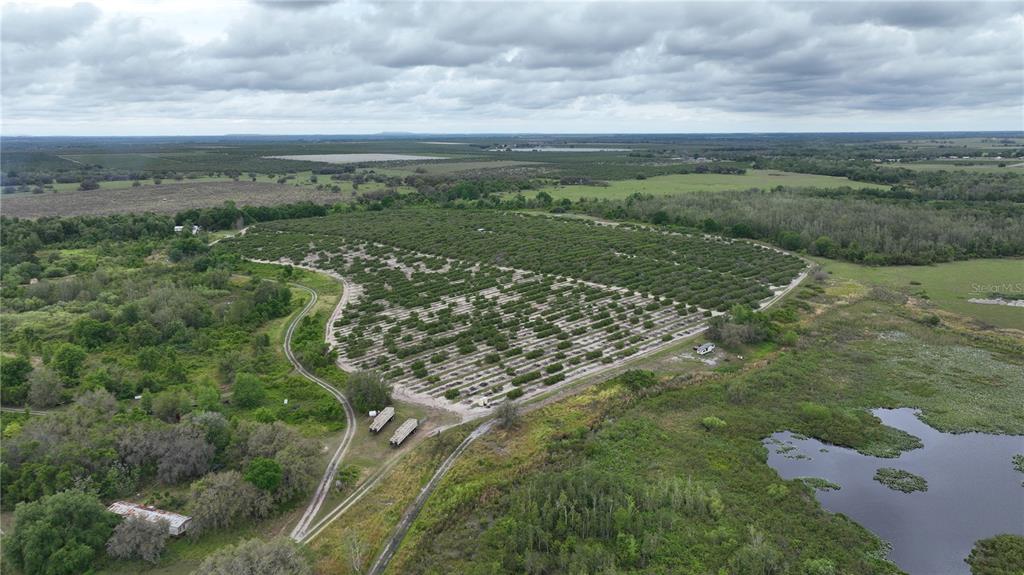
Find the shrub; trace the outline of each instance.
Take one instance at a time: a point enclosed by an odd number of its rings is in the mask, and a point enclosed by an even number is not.
[[[803,568],[804,575],[836,575],[837,571],[835,565],[830,559],[822,558],[810,559],[804,561]]]
[[[767,541],[763,534],[751,526],[749,530],[751,540],[738,550],[731,560],[732,572],[739,574],[775,575],[783,573],[782,554],[776,547]]]
[[[713,416],[704,417],[701,421],[701,425],[708,431],[711,431],[725,427],[727,425],[725,421],[717,417]]]
[[[919,491],[923,492],[928,490],[927,482],[924,478],[904,470],[894,468],[885,467],[877,469],[873,479],[892,489],[907,493]]]
[[[631,391],[638,391],[656,385],[658,381],[654,373],[650,371],[642,370],[629,370],[618,377],[618,381]]]
[[[284,537],[265,542],[258,539],[253,539],[221,549],[207,557],[195,571],[195,575],[312,575],[313,571],[308,562],[302,554],[296,544]]]
[[[346,394],[356,410],[364,413],[369,411],[382,409],[391,403],[391,385],[383,379],[379,372],[373,371],[359,371],[349,375],[346,384]]]
[[[542,374],[538,371],[533,371],[514,377],[511,381],[512,385],[519,386],[529,382],[540,378]]]
[[[501,402],[496,411],[497,422],[499,426],[506,429],[510,429],[517,426],[520,420],[519,406],[512,401],[511,393],[508,400]],[[513,390],[521,392],[523,390]]]
[[[506,396],[508,400],[513,400],[523,396],[526,393],[520,388],[515,388],[507,393]]]
[[[447,400],[453,401],[457,399],[460,395],[460,390],[452,388],[445,391],[444,396]]]
[[[565,379],[564,373],[558,373],[548,377],[542,380],[542,384],[546,386],[553,385],[562,381]]]
[[[974,547],[965,561],[970,565],[972,574],[981,575],[1019,575],[1021,567],[1024,566],[1024,536],[1008,534],[1002,534],[989,538],[980,540],[975,543]]]
[[[251,374],[239,373],[235,378],[232,400],[235,405],[246,409],[258,407],[265,399],[266,394],[262,382],[255,376]]]
[[[265,516],[269,511],[271,502],[269,498],[249,482],[245,481],[241,474],[235,470],[208,474],[191,485],[190,504],[193,525],[190,535],[197,536],[210,529],[219,529],[231,527],[244,520]]]
[[[280,486],[283,478],[283,470],[280,464],[273,459],[262,457],[256,457],[249,464],[244,475],[244,479],[257,487],[266,491],[274,491]]]
[[[114,530],[113,534],[106,544],[107,554],[117,559],[141,559],[150,563],[156,563],[164,549],[169,535],[169,522],[162,519],[151,521],[138,516],[128,516]]]
[[[61,380],[54,371],[44,367],[39,367],[31,372],[28,376],[28,391],[27,396],[28,402],[32,407],[39,408],[48,408],[57,405],[62,400],[62,387]]]

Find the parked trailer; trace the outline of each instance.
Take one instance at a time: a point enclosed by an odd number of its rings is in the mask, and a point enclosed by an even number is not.
[[[397,447],[410,435],[411,435],[418,425],[418,420],[411,418],[405,421],[395,432],[390,441],[391,445]]]
[[[394,417],[395,411],[393,407],[390,406],[383,409],[374,419],[369,428],[371,432],[376,433],[378,432]]]

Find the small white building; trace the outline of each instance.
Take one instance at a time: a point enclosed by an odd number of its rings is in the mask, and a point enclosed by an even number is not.
[[[124,517],[137,516],[154,523],[162,520],[168,522],[168,530],[170,535],[175,536],[183,534],[189,529],[192,518],[176,513],[162,510],[125,501],[117,501],[109,506],[108,510],[116,514]]]

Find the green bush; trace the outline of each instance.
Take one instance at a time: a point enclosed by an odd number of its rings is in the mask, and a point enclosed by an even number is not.
[[[973,575],[1020,575],[1024,569],[1024,536],[1009,534],[1003,534],[977,541],[966,561],[970,566]]]
[[[892,489],[907,493],[919,491],[923,492],[928,490],[927,482],[924,478],[904,470],[894,468],[885,467],[877,469],[873,479]]]
[[[656,385],[658,382],[657,378],[653,372],[644,370],[630,370],[619,376],[618,381],[631,391],[638,391]]]
[[[711,431],[725,427],[727,425],[725,421],[717,417],[713,416],[704,417],[701,421],[701,425],[708,431]]]
[[[262,382],[255,375],[244,373],[239,373],[236,376],[233,388],[232,400],[234,404],[242,408],[249,409],[257,407],[262,404],[266,397],[266,393]]]
[[[249,464],[244,475],[245,480],[251,483],[257,487],[266,491],[274,491],[280,486],[283,479],[283,470],[280,464],[276,461],[272,459],[261,457],[256,457]]]

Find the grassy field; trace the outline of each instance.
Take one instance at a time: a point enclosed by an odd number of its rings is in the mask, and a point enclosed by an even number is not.
[[[388,167],[372,168],[376,173],[399,176],[404,176],[419,173],[430,175],[446,175],[469,172],[488,171],[499,171],[527,167],[533,167],[542,165],[536,162],[504,160],[496,160],[490,161],[483,160],[479,161],[457,161],[435,162],[428,163],[422,162],[403,167]]]
[[[350,182],[340,182],[343,191],[316,190],[313,186],[242,181],[237,182],[189,181],[190,182],[118,188],[111,187],[98,190],[35,194],[21,194],[5,195],[3,201],[4,215],[31,219],[50,216],[103,215],[133,212],[175,213],[189,209],[219,206],[229,200],[240,206],[269,205],[303,201],[318,203],[337,203],[350,200],[353,193]],[[360,192],[384,188],[382,183],[360,185]]]
[[[776,186],[834,188],[845,186],[883,189],[887,186],[852,181],[846,178],[766,170],[748,170],[746,174],[740,175],[718,174],[680,174],[652,177],[642,180],[621,180],[609,182],[608,187],[596,186],[551,186],[544,189],[556,199],[567,198],[575,201],[580,198],[623,199],[635,193],[651,194],[658,196],[707,191],[744,190],[753,188],[770,189]]]
[[[967,300],[974,298],[985,298],[992,292],[1006,293],[1015,292],[1024,297],[1024,261],[1017,259],[981,259],[924,266],[871,267],[848,263],[825,260],[820,260],[826,270],[837,276],[868,285],[882,285],[903,290],[911,294],[924,294],[941,309],[964,315],[998,327],[1024,330],[1024,308],[972,303]]]

